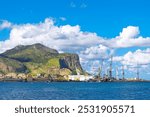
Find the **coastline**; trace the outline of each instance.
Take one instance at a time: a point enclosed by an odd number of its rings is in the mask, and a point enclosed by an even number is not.
[[[0,82],[91,82],[89,83],[95,82],[102,83],[107,82],[105,83],[110,82],[119,82],[117,83],[124,82],[150,82],[150,80],[119,80],[105,81],[92,80],[86,81],[80,81],[76,80],[78,81],[72,80],[63,80],[57,79],[51,80],[47,78],[40,78],[42,79],[36,78],[32,78],[22,79],[8,78],[2,78],[4,79],[0,79]]]

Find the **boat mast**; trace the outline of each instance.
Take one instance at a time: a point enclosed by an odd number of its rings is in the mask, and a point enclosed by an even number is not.
[[[137,80],[139,80],[139,68],[137,64]]]
[[[99,67],[98,70],[98,78],[101,79],[101,67]]]
[[[124,80],[125,79],[124,74],[125,76],[124,69],[124,64],[122,67],[122,79]]]
[[[103,74],[103,65],[104,59],[102,57],[101,62],[101,70],[100,74],[101,72],[101,77],[104,77],[102,76]]]
[[[118,67],[116,69],[116,79],[119,80],[119,76]]]
[[[109,77],[111,80],[112,76],[112,60],[113,56],[111,55],[110,67],[109,72]]]

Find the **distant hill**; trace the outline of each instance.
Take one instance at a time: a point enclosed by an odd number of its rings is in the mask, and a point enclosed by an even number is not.
[[[2,54],[2,56],[3,56],[17,60],[21,62],[35,62],[37,63],[42,62],[50,58],[50,57],[58,55],[58,51],[44,46],[44,45],[39,44],[35,44],[33,45],[29,45],[25,46],[21,45],[17,46],[14,48],[10,50],[9,50]]]
[[[25,45],[20,45],[1,54],[0,55],[0,72],[1,74],[16,73],[21,73],[28,74],[34,77],[35,76],[36,76],[39,74],[49,75],[53,76],[62,75],[76,74],[76,69],[78,69],[82,75],[83,71],[83,70],[80,64],[78,55],[76,54],[63,53],[63,54],[58,53],[58,51],[54,49],[49,48],[41,44],[32,44],[34,45],[30,45],[24,46]]]

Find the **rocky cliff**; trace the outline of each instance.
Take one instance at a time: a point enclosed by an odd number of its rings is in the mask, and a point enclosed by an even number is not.
[[[23,73],[21,72],[25,73],[27,69],[26,66],[22,63],[13,59],[7,58],[0,56],[0,73],[7,73],[14,72],[19,73],[17,72]]]
[[[50,77],[48,76],[54,77],[63,76],[71,74],[76,74],[76,68],[82,75],[83,71],[81,65],[80,66],[79,58],[77,54],[73,54],[65,53],[59,54],[57,50],[49,48],[43,45],[39,44],[33,44],[35,45],[22,46],[24,45],[18,46],[1,54],[0,55],[0,74],[7,74],[14,73],[19,74],[23,73],[28,76],[32,77],[36,77],[40,76],[45,77]]]

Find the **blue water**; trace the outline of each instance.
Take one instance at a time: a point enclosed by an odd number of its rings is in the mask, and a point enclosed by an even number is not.
[[[3,100],[108,100],[106,99],[113,100],[150,100],[150,82],[114,82],[94,83],[74,82],[52,82],[54,83],[38,82],[0,82],[0,99]]]

